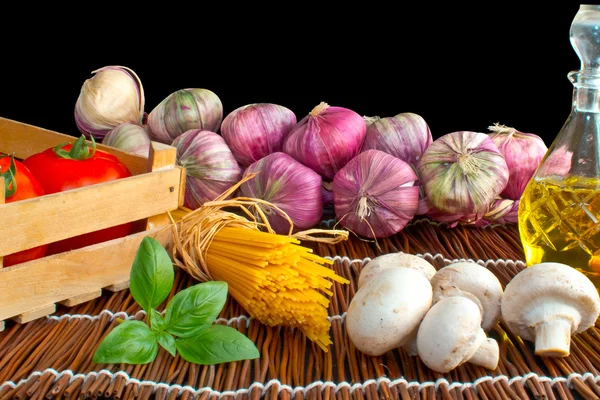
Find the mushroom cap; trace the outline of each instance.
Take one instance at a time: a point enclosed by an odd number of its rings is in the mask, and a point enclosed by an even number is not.
[[[406,267],[414,269],[424,274],[429,281],[433,277],[437,270],[433,265],[424,259],[416,255],[399,252],[396,253],[390,253],[378,256],[370,260],[362,269],[357,283],[359,289],[368,280],[382,270],[399,267]]]
[[[524,339],[531,341],[535,339],[535,325],[557,314],[561,317],[569,318],[573,321],[572,334],[584,331],[594,325],[600,313],[600,297],[594,284],[581,272],[565,264],[553,262],[544,262],[529,266],[521,271],[506,285],[501,304],[501,310],[502,316],[510,331]]]
[[[490,329],[499,321],[501,314],[501,301],[503,294],[503,288],[501,283],[495,274],[485,267],[474,262],[466,261],[460,261],[448,265],[438,270],[431,280],[433,295],[433,303],[437,302],[442,297],[454,295],[460,295],[464,292],[469,293],[475,297],[481,307],[483,317],[482,322],[482,327],[486,332]]]
[[[417,327],[431,305],[432,299],[432,294],[430,282],[421,272],[408,268],[392,268],[382,271],[364,284],[355,294],[350,303],[346,316],[346,328],[350,339],[357,349],[366,354],[376,356],[401,346],[404,342]]]
[[[482,318],[479,306],[466,297],[454,296],[442,298],[431,307],[421,322],[417,335],[417,348],[419,357],[432,370],[442,373],[450,371],[470,359],[477,350],[486,336],[481,334],[482,330],[481,325]]]

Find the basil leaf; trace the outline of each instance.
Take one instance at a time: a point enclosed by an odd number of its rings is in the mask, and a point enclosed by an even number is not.
[[[215,364],[241,360],[258,358],[260,354],[254,343],[248,338],[234,328],[227,326],[215,324],[193,337],[187,338],[179,338],[175,340],[176,345],[181,357],[187,361],[199,364]]]
[[[166,330],[178,337],[185,338],[194,336],[210,326],[218,316],[224,306],[227,299],[228,286],[226,282],[214,281],[200,283],[180,291],[172,298],[167,306],[165,315],[166,325]]]
[[[145,364],[155,360],[158,350],[157,339],[151,330],[144,322],[135,320],[126,320],[117,326],[105,337],[96,350],[93,356],[93,363],[99,363],[116,364],[120,363],[139,364]]]
[[[140,306],[148,313],[166,299],[170,292],[174,281],[174,270],[172,262],[167,252],[161,244],[157,240],[147,236],[141,242],[136,254],[130,273],[130,290],[133,297]]]
[[[156,333],[160,332],[165,330],[165,321],[163,317],[159,312],[154,309],[151,309],[149,317],[150,319],[150,326],[152,331]]]
[[[158,343],[174,357],[176,356],[176,348],[175,339],[172,335],[167,332],[162,331],[164,332],[160,332],[157,336]]]

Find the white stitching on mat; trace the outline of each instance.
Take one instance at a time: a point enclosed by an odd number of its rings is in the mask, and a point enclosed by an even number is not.
[[[437,259],[442,261],[446,265],[448,265],[457,262],[474,262],[483,266],[487,267],[491,265],[496,265],[500,264],[507,265],[526,266],[525,262],[518,260],[510,260],[498,259],[494,260],[490,259],[486,260],[478,260],[462,258],[460,259],[452,259],[444,258],[442,254],[434,254],[428,253],[420,254],[413,254],[424,259],[436,260]],[[373,259],[370,257],[366,257],[362,259],[352,259],[347,256],[324,256],[324,258],[336,262],[334,261],[346,262],[350,264],[357,263],[366,264]]]
[[[366,387],[375,384],[378,391],[382,383],[386,383],[390,387],[403,384],[408,388],[415,387],[419,392],[428,387],[434,387],[437,393],[441,384],[448,386],[448,390],[458,389],[463,391],[469,387],[477,390],[477,386],[484,382],[496,383],[501,380],[505,380],[510,387],[514,382],[519,381],[524,383],[531,378],[535,378],[542,382],[549,382],[552,387],[558,383],[566,382],[571,389],[572,379],[579,379],[585,381],[591,378],[596,384],[600,380],[600,376],[587,372],[583,374],[573,373],[566,377],[559,377],[553,378],[539,375],[533,372],[521,376],[509,377],[505,375],[480,377],[473,382],[457,382],[449,383],[445,378],[441,378],[436,381],[418,382],[412,381],[410,382],[403,378],[392,380],[386,377],[381,377],[376,380],[370,379],[364,382],[351,384],[347,382],[336,383],[329,381],[315,381],[305,387],[301,386],[293,387],[283,384],[278,379],[273,379],[266,383],[255,382],[248,388],[244,388],[233,391],[226,391],[220,392],[208,387],[204,387],[196,389],[188,385],[184,386],[177,384],[172,385],[145,380],[141,381],[135,378],[131,378],[127,373],[120,371],[114,373],[105,369],[98,371],[92,371],[86,374],[75,374],[70,369],[59,372],[52,368],[48,368],[43,371],[37,371],[30,373],[28,377],[20,380],[18,385],[11,381],[7,381],[0,385],[0,391],[7,387],[13,389],[23,384],[35,376],[40,376],[48,372],[55,374],[55,381],[66,375],[70,376],[69,384],[81,376],[86,382],[90,377],[102,374],[109,376],[112,380],[119,376],[125,377],[126,385],[134,383],[143,386],[149,386],[153,388],[153,392],[162,387],[170,391],[177,390],[180,395],[185,391],[189,391],[196,395],[209,391],[211,396],[216,396],[220,398],[226,396],[235,396],[248,393],[255,388],[260,388],[263,395],[273,386],[277,385],[278,394],[282,391],[290,392],[293,398],[299,391],[305,395],[314,388],[320,388],[321,391],[328,387],[333,389],[336,393],[343,388],[349,389],[351,395],[356,390],[364,391]]]

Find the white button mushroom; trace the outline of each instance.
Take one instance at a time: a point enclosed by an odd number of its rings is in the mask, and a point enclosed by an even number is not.
[[[501,313],[501,301],[503,293],[503,289],[501,283],[495,274],[485,267],[477,263],[466,261],[460,261],[448,265],[438,270],[431,280],[434,304],[442,298],[454,295],[464,295],[465,292],[472,295],[477,299],[474,299],[481,307],[483,317],[482,322],[482,327],[484,331],[488,331],[499,321]]]
[[[499,360],[499,347],[496,341],[487,337],[481,326],[482,316],[479,306],[467,297],[455,296],[442,298],[432,306],[423,319],[420,325],[417,336],[417,346],[419,356],[425,365],[436,372],[447,373],[465,362],[469,362],[492,370],[497,368]]]
[[[370,279],[381,271],[391,268],[410,268],[420,272],[430,281],[437,270],[432,264],[419,256],[407,253],[399,252],[397,253],[390,253],[378,256],[370,260],[362,269],[358,281],[358,287],[359,289]],[[410,355],[417,356],[416,338],[418,327],[417,325],[412,333],[406,339],[401,347]]]
[[[597,290],[591,281],[581,272],[565,264],[550,262],[544,262],[527,267],[518,273],[506,286],[501,305],[502,316],[509,330],[523,339],[535,342],[535,355],[567,357],[570,353],[571,336],[592,327],[600,314],[600,298]]]
[[[390,253],[378,256],[370,260],[362,269],[357,284],[359,288],[372,277],[383,270],[391,268],[403,267],[415,269],[423,273],[430,281],[436,272],[436,268],[430,263],[424,259],[416,255],[399,252],[397,253]]]
[[[346,328],[350,339],[358,350],[368,355],[377,356],[402,345],[418,327],[427,310],[431,307],[432,299],[431,284],[424,274],[411,268],[390,268],[379,272],[370,279],[356,292],[349,305],[346,316]]]

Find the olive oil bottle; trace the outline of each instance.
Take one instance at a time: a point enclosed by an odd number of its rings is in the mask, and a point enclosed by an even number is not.
[[[567,264],[583,272],[600,288],[600,5],[581,5],[571,24],[570,33],[571,44],[581,61],[581,70],[569,72],[568,77],[574,87],[570,114],[540,164],[534,176],[527,185],[519,204],[519,232],[528,265],[549,261]]]

